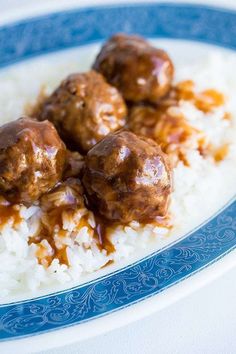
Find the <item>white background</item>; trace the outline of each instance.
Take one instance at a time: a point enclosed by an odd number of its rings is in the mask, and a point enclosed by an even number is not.
[[[40,354],[118,354],[122,353],[135,354],[148,354],[152,353],[165,354],[236,354],[236,269],[230,271],[222,277],[210,284],[167,308],[144,319],[122,328],[113,331],[101,336],[70,346],[59,349],[41,352]],[[28,5],[32,6],[32,1],[26,0],[0,0],[0,11],[1,17],[10,7],[15,9],[25,7]],[[236,6],[236,1],[220,1],[225,6]],[[50,7],[55,4],[55,0],[43,1]],[[86,4],[90,2],[82,0],[73,3]],[[217,1],[209,1],[213,4]],[[34,6],[38,7],[36,1]],[[30,348],[26,348],[27,353]]]

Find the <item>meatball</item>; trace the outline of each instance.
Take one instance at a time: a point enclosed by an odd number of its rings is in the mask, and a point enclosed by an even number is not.
[[[43,120],[47,119],[53,122],[62,138],[68,145],[78,149],[82,152],[86,152],[93,146],[109,133],[117,130],[125,125],[126,107],[122,98],[117,89],[109,85],[100,74],[91,71],[86,73],[73,74],[63,81],[61,84],[44,103],[38,113],[38,119]]]
[[[169,91],[174,73],[174,67],[171,60],[165,51],[156,48],[152,46],[146,41],[140,37],[120,34],[114,36],[103,46],[94,63],[93,68],[104,75],[108,82],[118,88],[126,100],[131,102],[146,101],[155,103]]]
[[[64,168],[66,156],[66,149],[64,144],[59,137],[56,130],[52,124],[48,121],[40,122],[24,117],[4,125],[0,129],[0,190],[6,197],[9,201],[29,204],[38,199],[41,195],[49,190],[61,179]]]
[[[121,131],[116,133],[110,134],[89,151],[85,163],[83,182],[88,200],[91,206],[109,220],[127,223],[133,220],[144,222],[152,220],[159,216],[166,216],[171,190],[171,173],[166,156],[155,142],[150,139],[139,137],[132,133],[127,131]]]

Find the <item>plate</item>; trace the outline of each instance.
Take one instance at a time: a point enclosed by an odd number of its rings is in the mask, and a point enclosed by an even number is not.
[[[17,349],[19,353],[27,345],[33,351],[37,349],[40,342],[40,350],[81,340],[127,323],[159,309],[185,295],[224,272],[235,264],[236,232],[236,202],[234,197],[230,202],[207,221],[177,241],[123,268],[73,288],[32,299],[0,305],[0,339],[4,354]],[[149,38],[164,38],[202,42],[236,50],[236,13],[231,10],[197,5],[165,3],[161,4],[151,4],[120,5],[78,8],[52,13],[37,17],[23,19],[17,22],[10,22],[0,27],[0,67],[3,68],[11,64],[44,54],[63,50],[102,41],[114,33],[122,31],[129,33],[136,33]]]

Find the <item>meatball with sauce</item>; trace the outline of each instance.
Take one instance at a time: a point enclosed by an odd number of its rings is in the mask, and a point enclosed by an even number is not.
[[[121,131],[107,136],[88,152],[85,163],[83,182],[88,200],[92,207],[109,220],[123,223],[127,223],[133,220],[144,222],[166,215],[171,191],[171,173],[167,158],[156,143],[150,139],[139,137],[132,133],[127,131]]]
[[[37,200],[41,195],[49,190],[61,179],[65,165],[66,155],[66,149],[64,144],[59,137],[56,130],[52,124],[48,121],[40,122],[24,117],[4,125],[0,129],[0,192],[4,194],[9,201],[16,203],[24,203],[28,204]]]
[[[108,84],[102,76],[94,71],[69,75],[54,92],[45,101],[41,106],[37,116],[39,120],[43,120],[47,119],[54,123],[61,137],[68,145],[80,150],[82,152],[86,152],[106,135],[123,127],[125,123],[126,111],[126,107],[122,98],[117,89]]]
[[[117,87],[127,101],[135,102],[142,101],[147,101],[155,103],[169,91],[174,73],[174,67],[172,62],[167,53],[163,50],[153,47],[141,37],[122,34],[112,36],[105,44],[98,55],[94,64],[93,69],[103,74],[109,83]]]

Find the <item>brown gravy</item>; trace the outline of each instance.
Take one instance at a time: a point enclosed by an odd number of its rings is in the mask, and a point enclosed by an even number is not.
[[[218,91],[214,89],[209,89],[199,92],[195,92],[194,89],[194,82],[191,80],[187,80],[181,82],[176,85],[176,87],[173,87],[173,91],[172,95],[173,95],[179,100],[184,99],[182,100],[192,101],[193,103],[196,107],[197,108],[205,113],[209,113],[210,112],[214,109],[218,107],[223,105],[225,102],[225,98],[223,94]]]
[[[59,248],[57,247],[53,236],[54,234],[54,230],[57,226],[60,230],[58,233],[58,237],[65,237],[66,234],[64,230],[62,230],[62,213],[64,209],[59,207],[52,210],[48,212],[43,215],[38,233],[34,236],[29,239],[29,244],[33,243],[37,245],[38,249],[36,253],[39,263],[45,266],[49,266],[54,258],[58,259],[60,263],[68,265],[68,261],[66,253],[66,247]],[[46,240],[49,244],[52,250],[51,254],[48,254],[48,250],[42,243],[43,240]]]
[[[224,144],[224,145],[217,149],[215,152],[214,156],[215,162],[220,162],[225,159],[225,158],[227,155],[229,151],[229,146],[228,144]]]
[[[112,231],[117,225],[117,223],[113,223],[106,220],[106,219],[99,215],[94,214],[95,218],[96,225],[95,232],[95,237],[96,237],[101,248],[101,249],[105,248],[108,254],[115,252],[115,249],[113,245],[110,240],[110,235]]]
[[[61,247],[63,248],[58,248],[56,244],[53,236],[55,227],[59,227],[61,229],[57,235],[62,238],[66,236],[66,231],[61,230],[62,228],[62,214],[63,210],[69,211],[73,212],[73,209],[58,208],[54,209],[42,218],[41,227],[37,235],[31,238],[29,242],[30,244],[33,243],[38,245],[38,249],[36,253],[39,263],[47,267],[50,265],[54,258],[57,258],[61,264],[69,265],[66,253],[66,246]],[[94,230],[94,234],[93,237],[98,240],[98,245],[101,249],[105,249],[109,255],[115,251],[114,246],[110,240],[110,236],[112,232],[120,223],[116,222],[112,222],[107,220],[100,215],[94,214],[96,226]],[[152,223],[156,226],[171,228],[168,217],[159,217],[154,221],[149,220],[145,220],[141,226],[143,226],[147,223]],[[81,228],[85,226],[89,227],[88,218],[87,214],[81,218],[81,219],[77,228]],[[47,240],[52,249],[52,253],[48,255],[48,251],[42,242],[43,240]],[[112,262],[108,262],[105,266],[111,263]],[[128,226],[124,224],[123,227]]]
[[[14,226],[20,223],[22,219],[19,212],[19,206],[17,205],[13,205],[11,204],[7,201],[4,198],[0,197],[0,228],[4,225],[10,220],[12,220]]]
[[[181,147],[188,139],[192,135],[200,133],[201,132],[191,126],[186,122],[184,117],[180,115],[170,116],[167,113],[168,109],[175,105],[178,106],[179,100],[191,101],[195,106],[198,109],[205,113],[209,113],[216,108],[223,105],[225,102],[225,95],[214,89],[209,89],[199,92],[195,92],[195,83],[191,80],[185,80],[172,87],[171,91],[165,99],[160,104],[160,117],[165,113],[165,119],[160,121],[159,126],[157,125],[156,129],[158,132],[158,136],[159,142],[164,152],[171,154],[171,148],[174,147],[175,152],[177,151],[178,160],[182,161],[185,166],[190,166],[185,154],[181,151]],[[203,156],[207,156],[211,151],[211,146],[206,142],[205,137],[199,134],[198,143],[198,151]],[[214,153],[214,158],[217,163],[223,160],[227,154],[228,150],[228,146],[223,146]],[[231,120],[231,113],[225,112],[223,119],[227,120]]]
[[[29,244],[33,243],[38,245],[38,249],[36,255],[40,263],[45,266],[49,266],[54,258],[57,258],[61,264],[69,265],[66,253],[66,246],[62,246],[62,248],[58,248],[55,242],[54,237],[54,231],[57,226],[60,230],[56,235],[62,238],[66,236],[66,231],[62,230],[62,214],[64,211],[73,213],[75,210],[72,208],[59,207],[51,210],[44,214],[41,221],[41,225],[38,234],[30,239]],[[109,238],[109,236],[115,226],[116,225],[109,222],[100,216],[95,216],[96,225],[93,237],[98,240],[98,245],[101,249],[105,249],[107,252],[109,254],[115,251],[115,249]],[[90,227],[88,220],[88,215],[84,215],[81,219],[77,227],[79,229],[85,226]],[[47,240],[52,249],[52,252],[49,256],[46,247],[42,243],[43,240]]]

